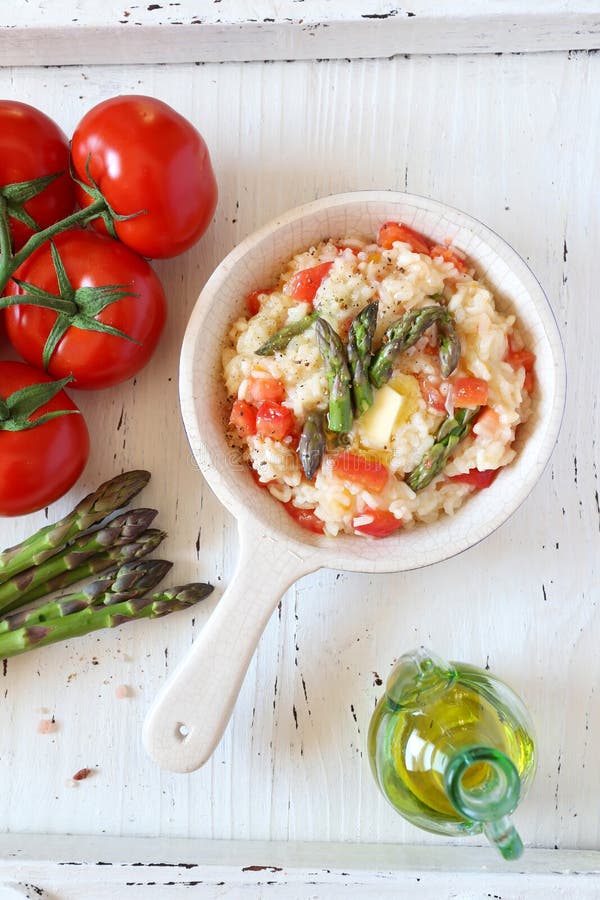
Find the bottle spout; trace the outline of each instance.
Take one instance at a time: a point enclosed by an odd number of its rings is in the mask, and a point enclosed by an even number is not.
[[[479,823],[490,842],[496,847],[505,859],[518,859],[523,851],[523,843],[510,818],[518,804],[520,795],[520,781],[517,769],[509,758],[500,751],[489,747],[472,747],[458,752],[450,760],[444,774],[444,784],[449,801],[467,821]]]
[[[386,694],[388,702],[395,708],[410,708],[419,706],[441,690],[445,690],[455,676],[456,672],[449,664],[425,648],[421,647],[416,650],[402,655],[396,663],[386,682]]]

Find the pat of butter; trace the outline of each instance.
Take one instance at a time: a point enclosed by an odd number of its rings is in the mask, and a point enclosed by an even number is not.
[[[405,402],[395,424],[398,427],[406,423],[419,408],[420,403],[421,393],[418,380],[414,376],[402,373],[398,373],[392,377],[389,383],[389,387],[402,396]]]
[[[387,385],[385,385],[375,392],[373,405],[359,418],[358,423],[361,441],[367,445],[376,448],[384,448],[389,442],[398,418],[406,401],[405,397]]]

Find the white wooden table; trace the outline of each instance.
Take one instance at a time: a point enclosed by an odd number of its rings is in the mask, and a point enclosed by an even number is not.
[[[140,500],[161,510],[157,523],[169,531],[163,554],[175,562],[174,580],[210,579],[218,589],[195,611],[31,653],[0,666],[0,883],[33,883],[58,900],[179,897],[191,886],[205,897],[441,897],[597,897],[600,892],[600,668],[598,619],[600,539],[597,315],[600,278],[600,205],[597,184],[600,138],[597,105],[600,72],[598,3],[463,1],[458,19],[449,3],[416,2],[394,13],[386,2],[240,2],[125,5],[117,2],[56,4],[33,0],[2,11],[0,94],[40,106],[69,133],[86,110],[105,97],[130,92],[152,94],[172,104],[198,127],[209,144],[221,191],[215,222],[198,247],[179,258],[155,264],[169,296],[170,322],[155,358],[135,381],[103,393],[77,395],[94,439],[89,464],[76,489],[46,512],[0,523],[0,545],[5,546],[60,515],[103,480],[127,468],[149,468],[154,477]],[[139,731],[148,705],[207,619],[231,575],[236,557],[236,526],[205,485],[189,451],[177,408],[178,349],[194,301],[211,270],[240,239],[284,209],[328,193],[366,188],[410,189],[462,208],[498,231],[527,259],[548,293],[564,337],[570,383],[563,431],[550,466],[521,511],[487,541],[458,558],[405,576],[365,576],[322,571],[297,583],[267,627],[227,733],[209,765],[189,777],[161,773],[143,753]],[[364,741],[369,719],[395,657],[422,642],[444,656],[488,667],[518,689],[535,719],[539,743],[538,777],[515,818],[528,849],[521,862],[508,866],[475,841],[453,845],[406,825],[380,797],[368,769]],[[86,765],[93,774],[74,788],[69,777]],[[37,733],[39,719],[56,718],[50,734]],[[115,687],[128,684],[133,696],[117,700]]]

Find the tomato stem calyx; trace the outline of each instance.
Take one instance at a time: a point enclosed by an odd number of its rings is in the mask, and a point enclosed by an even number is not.
[[[85,286],[74,289],[70,281],[62,260],[55,244],[51,241],[51,253],[59,290],[57,295],[48,292],[29,282],[20,279],[12,278],[20,290],[20,294],[0,298],[0,308],[24,304],[46,308],[56,312],[57,316],[44,346],[42,359],[44,368],[48,370],[52,356],[59,342],[69,327],[106,333],[136,343],[140,343],[122,331],[96,318],[106,307],[127,297],[139,296],[130,290],[130,285],[123,284],[94,286]]]
[[[32,420],[31,416],[39,409],[55,397],[74,377],[70,375],[57,381],[37,383],[20,389],[5,398],[0,398],[0,430],[14,432],[29,430],[57,417],[81,412],[77,409],[56,410],[42,415]]]
[[[103,195],[99,186],[92,176],[90,170],[91,158],[91,154],[88,154],[85,166],[85,171],[88,181],[87,183],[76,177],[71,161],[70,164],[70,174],[73,181],[96,202],[102,201],[105,206],[104,210],[100,212],[99,216],[103,221],[109,235],[115,239],[118,239],[114,223],[129,220],[143,214],[147,214],[147,210],[143,209],[130,214],[120,214],[116,212]],[[95,214],[86,221],[96,218]],[[94,204],[86,208],[91,209]]]

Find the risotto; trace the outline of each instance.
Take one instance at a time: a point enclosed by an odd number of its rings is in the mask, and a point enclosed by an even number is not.
[[[513,315],[503,314],[460,250],[448,244],[438,245],[399,222],[382,224],[376,242],[360,236],[326,240],[294,256],[273,286],[255,291],[247,297],[247,314],[233,323],[223,355],[224,378],[231,405],[229,434],[258,481],[305,529],[333,536],[343,532],[379,537],[454,513],[473,492],[486,488],[514,456],[515,429],[528,415],[535,357],[525,346]]]

